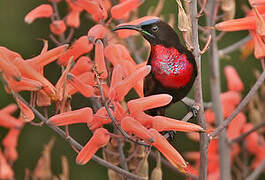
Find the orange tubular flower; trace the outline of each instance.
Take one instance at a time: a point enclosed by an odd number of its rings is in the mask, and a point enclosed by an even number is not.
[[[104,53],[107,59],[115,66],[118,64],[120,64],[122,67],[123,68],[127,70],[124,73],[127,75],[135,71],[136,67],[133,66],[137,66],[136,65],[136,64],[132,57],[131,57],[129,52],[127,48],[124,46],[120,44],[116,44],[110,43],[105,49]],[[134,69],[133,69],[129,66],[132,66],[135,68]]]
[[[234,91],[227,91],[229,92],[222,93],[221,96],[221,100],[223,111],[224,117],[226,118],[232,113],[236,106],[240,101],[241,97],[240,97],[239,93],[238,93]]]
[[[129,91],[132,87],[134,87],[139,80],[143,79],[146,75],[150,73],[151,69],[151,66],[148,65],[146,66],[135,71],[135,72],[128,76],[123,80],[114,85],[114,87],[111,87],[110,90],[109,96],[111,100],[114,100],[121,101],[124,97]]]
[[[38,90],[42,89],[42,84],[40,82],[30,79],[23,77],[22,77],[20,81],[10,80],[6,80],[8,84],[8,87],[11,89],[15,92],[26,91],[40,91]]]
[[[264,58],[265,56],[265,44],[262,39],[261,36],[260,36],[256,33],[254,31],[250,31],[251,36],[253,37],[254,45],[254,56],[259,59],[260,58]]]
[[[262,39],[263,36],[265,36],[265,10],[264,6],[260,6],[256,7],[252,7],[254,8],[247,14],[247,17],[243,18],[235,19],[226,21],[216,24],[215,28],[221,31],[232,31],[249,30],[252,37],[254,41],[255,49],[254,53],[255,57],[259,59],[265,57],[265,44]]]
[[[1,71],[7,76],[11,76],[14,80],[19,81],[21,78],[21,73],[17,67],[11,62],[10,57],[10,50],[8,50],[8,49],[4,47],[0,47],[0,71]]]
[[[76,40],[73,44],[66,52],[66,53],[59,58],[58,63],[62,65],[67,65],[70,58],[73,56],[73,60],[75,60],[80,56],[91,51],[93,47],[93,44],[89,43],[87,36],[81,36],[80,38]]]
[[[68,60],[68,63],[66,67],[60,77],[55,86],[55,87],[57,91],[57,97],[59,101],[62,101],[63,99],[68,97],[70,95],[65,92],[68,92],[67,80],[67,76],[70,71],[70,70],[73,65],[72,56],[69,62]]]
[[[0,170],[0,179],[13,179],[14,177],[14,173],[12,169],[8,163],[7,163],[6,159],[3,154],[0,148],[0,165],[1,163]]]
[[[77,3],[80,7],[84,8],[85,11],[87,11],[87,13],[91,14],[91,15],[96,22],[99,22],[101,20],[106,20],[107,16],[107,13],[104,7],[102,7],[98,1],[93,1],[81,0],[77,0],[76,5]]]
[[[265,1],[263,0],[249,0],[250,4],[253,6],[265,5]]]
[[[30,64],[33,68],[38,69],[43,69],[43,67],[54,61],[64,54],[69,45],[67,44],[66,44],[55,48],[48,51],[44,50],[44,52],[43,52],[39,55],[30,59],[27,59],[26,62]]]
[[[110,119],[106,110],[105,107],[100,107],[102,108],[98,109],[96,113],[93,117],[92,121],[89,121],[88,124],[87,124],[90,129],[90,130],[94,131],[96,129],[101,127],[105,124],[108,124],[112,122],[112,120]]]
[[[16,101],[20,109],[20,117],[24,120],[22,121],[28,122],[32,121],[35,117],[35,116],[31,109],[21,101],[18,99],[16,99]]]
[[[87,35],[88,36],[88,40],[93,43],[95,43],[93,42],[97,39],[103,39],[109,31],[108,29],[101,24],[96,24],[96,25],[90,28]]]
[[[78,28],[80,25],[80,19],[79,19],[81,11],[73,9],[69,12],[69,13],[66,18],[66,22],[67,26],[73,27],[74,28]]]
[[[86,97],[90,97],[94,95],[94,88],[91,86],[84,83],[79,79],[77,77],[70,73],[68,73],[67,76],[68,83],[69,81],[71,85],[84,96]]]
[[[90,58],[85,56],[81,56],[77,61],[73,67],[70,71],[70,73],[76,76],[78,76],[84,73],[89,72],[92,70],[93,65]]]
[[[92,121],[93,113],[92,109],[88,107],[87,107],[85,108],[84,108],[72,111],[66,112],[52,116],[48,121],[48,123],[49,123],[56,126],[62,126],[79,123],[87,123],[91,121]]]
[[[42,91],[41,91],[37,93],[37,101],[36,102],[37,106],[42,107],[43,106],[47,106],[51,105],[51,99],[48,97],[50,96],[48,96]]]
[[[255,169],[263,162],[265,155],[265,147],[264,138],[261,136],[256,132],[252,132],[251,134],[246,137],[244,142],[246,143],[246,147],[248,151],[252,154],[255,154],[255,157],[252,163],[252,168]],[[244,125],[243,132],[241,133],[243,133],[247,132],[253,128],[253,125],[249,123],[248,123]]]
[[[241,97],[239,93],[234,91],[228,91],[226,92],[225,92],[221,94],[221,98],[222,104],[230,104],[234,106],[236,106],[238,103],[239,105],[239,103],[241,99]]]
[[[116,84],[122,80],[123,76],[122,69],[120,65],[119,64],[115,66],[114,67],[114,68],[112,72],[112,75],[110,87],[112,87]]]
[[[123,67],[123,65],[122,61],[123,61],[120,49],[119,50],[118,44],[110,43],[109,45],[105,47],[104,52],[105,57],[111,62],[114,67],[119,64]]]
[[[216,23],[215,28],[221,31],[232,31],[249,30],[255,30],[256,28],[256,17],[252,16],[243,18],[228,20],[217,24]]]
[[[4,108],[0,110],[0,126],[2,126],[8,128],[21,128],[23,125],[23,123],[17,119],[10,115],[15,111],[16,111],[17,107],[15,104],[11,104],[9,105]]]
[[[99,74],[102,79],[106,79],[108,77],[108,73],[106,67],[104,56],[104,47],[103,43],[99,38],[97,41],[96,39],[95,46],[95,62],[97,70]]]
[[[18,155],[16,150],[18,139],[19,133],[20,135],[20,130],[13,128],[11,129],[10,129],[8,133],[3,140],[3,144],[5,148],[4,152],[6,159],[10,162],[14,162],[18,157]]]
[[[93,87],[95,84],[94,77],[95,77],[94,73],[90,72],[87,72],[82,74],[78,76],[77,75],[78,81],[79,81],[86,85],[86,86],[88,85]],[[69,84],[67,89],[68,91],[68,95],[72,95],[76,93],[77,91],[77,89],[70,84]]]
[[[110,140],[110,136],[108,131],[107,130],[103,128],[98,128],[100,129],[96,129],[92,137],[84,147],[79,153],[76,159],[76,162],[79,164],[86,164],[92,157],[97,151],[100,148],[108,144],[109,140]]]
[[[115,109],[114,114],[118,122],[120,122],[122,118],[123,118],[128,115],[128,113],[124,108],[119,102],[114,102],[114,111]]]
[[[51,17],[53,13],[53,9],[51,5],[47,4],[43,4],[39,6],[32,10],[26,15],[24,20],[25,20],[26,23],[31,24],[35,19],[40,18],[47,18]]]
[[[10,61],[11,61],[16,58],[21,58],[23,57],[19,54],[13,51],[8,49],[8,48],[1,46],[0,47],[0,51],[3,56],[4,53],[5,58],[9,60]]]
[[[154,129],[150,129],[149,131],[152,135],[154,140],[155,141],[151,144],[155,147],[164,155],[173,166],[177,168],[182,172],[186,173],[187,164],[183,158],[167,140],[166,138],[157,131]]]
[[[221,99],[223,111],[224,117],[227,118],[234,110],[239,103],[241,99],[240,94],[238,92],[229,90],[231,91],[228,91],[221,94]],[[214,123],[215,120],[214,113],[211,109],[207,109],[205,112],[205,117],[208,123]]]
[[[204,113],[206,121],[208,122],[206,123],[210,123],[213,124],[215,121],[215,117],[214,112],[210,109],[206,109]]]
[[[141,5],[144,1],[145,0],[129,0],[122,2],[116,5],[111,8],[111,14],[114,19],[120,19],[124,18],[124,16],[128,13],[129,13]]]
[[[233,91],[242,92],[244,88],[243,82],[241,80],[238,74],[233,66],[226,66],[224,70],[224,71],[227,81],[228,90]]]
[[[245,116],[241,111],[231,122],[228,127],[227,131],[227,135],[229,139],[232,139],[238,137],[240,135],[244,125],[246,122],[246,118]]]
[[[172,130],[176,131],[191,132],[200,132],[204,131],[203,128],[198,125],[192,123],[181,121],[174,119],[163,116],[155,116],[152,121],[152,128],[153,128],[160,132],[161,131],[168,131]]]
[[[28,77],[26,78],[32,79],[38,81],[42,84],[43,88],[43,89],[47,95],[51,97],[52,99],[56,99],[56,92],[55,88],[44,76],[31,66],[26,61],[21,58],[16,58],[13,62],[19,69],[23,76]]]
[[[128,133],[133,134],[140,138],[144,140],[151,141],[152,141],[152,135],[148,130],[147,128],[146,128],[136,120],[132,117],[127,116],[121,120],[121,126],[123,130],[124,130]]]
[[[60,102],[61,101],[69,96],[69,94],[67,94],[68,90],[67,87],[68,89],[67,82],[67,75],[69,72],[73,64],[72,58],[71,56],[71,60],[68,63],[66,67],[60,77],[55,86],[57,93],[56,91],[57,98]]]
[[[144,111],[155,108],[162,106],[164,106],[170,103],[173,97],[167,94],[157,94],[159,95],[154,95],[146,97],[136,99],[132,100],[130,100],[127,104],[129,110],[132,114],[136,113],[140,111]]]
[[[57,21],[53,21],[50,25],[50,29],[52,33],[59,36],[63,34],[66,30],[66,26],[63,20],[55,20]]]
[[[138,69],[136,64],[130,55],[129,50],[128,52],[127,48],[122,45],[118,44],[109,44],[105,49],[104,53],[106,58],[112,63],[114,67],[118,65],[119,64],[124,70],[122,71],[123,76],[127,76],[133,73]],[[135,90],[140,97],[142,97],[144,96],[143,91],[143,80],[139,80],[134,87]]]
[[[147,128],[151,128],[152,126],[152,122],[154,118],[154,117],[147,114],[143,112],[138,112],[134,114],[131,115],[144,126]]]

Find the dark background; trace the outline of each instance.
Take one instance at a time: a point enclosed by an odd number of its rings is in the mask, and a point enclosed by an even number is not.
[[[64,139],[57,137],[56,133],[45,126],[41,127],[37,127],[27,124],[23,129],[19,139],[18,149],[19,157],[14,166],[16,179],[24,179],[24,174],[26,167],[33,171],[44,145],[50,140],[52,136],[56,136],[56,142],[51,154],[52,158],[52,169],[54,174],[60,174],[61,170],[61,156],[66,154],[70,167],[70,179],[107,179],[107,169],[91,161],[87,165],[81,166],[75,164],[76,154]],[[4,46],[21,54],[25,59],[38,55],[42,48],[42,42],[38,39],[48,39],[49,31],[49,26],[50,19],[39,19],[30,25],[24,23],[24,17],[28,12],[39,5],[48,2],[43,0],[23,0],[0,0],[0,46]],[[223,70],[224,66],[229,64],[234,66],[237,70],[245,85],[244,95],[246,94],[255,81],[253,73],[254,69],[261,69],[259,61],[255,59],[252,54],[248,59],[243,61],[239,59],[240,53],[237,51],[231,54],[231,59],[220,59],[220,67],[222,86],[222,91],[226,91],[226,80],[223,75]],[[178,133],[174,141],[174,145],[180,153],[187,151],[198,151],[198,143],[188,140],[183,133]],[[70,133],[83,145],[87,142],[91,134],[86,125],[75,125],[70,127]],[[205,101],[210,101],[209,80],[208,72],[209,68],[207,54],[202,57],[203,90],[203,94]],[[248,34],[246,31],[227,33],[219,44],[219,48],[222,48],[237,41]],[[167,112],[169,116],[177,119],[181,119],[187,110],[181,103],[177,103],[169,108]],[[46,67],[45,72],[46,76],[55,84],[60,74],[60,69],[55,62]],[[177,10],[175,0],[166,0],[162,14],[167,20],[170,13],[175,13],[177,18]],[[89,21],[82,13],[81,18],[81,25],[78,31],[76,31],[75,37],[86,34],[89,27],[93,26],[93,22]],[[0,108],[4,107],[10,103],[14,102],[12,97],[5,92],[2,85],[0,85]],[[89,102],[80,95],[76,95],[73,99],[72,105],[73,109],[87,106]],[[139,9],[140,16],[144,16],[148,8],[156,5],[158,1],[146,1]],[[168,179],[180,177],[174,172],[168,169],[164,169],[163,179]],[[8,131],[6,129],[0,128],[0,141]],[[241,17],[245,16],[237,6],[237,17]],[[60,11],[64,12],[66,6],[60,3]],[[53,43],[49,41],[49,49],[55,47]],[[134,93],[132,92],[128,98],[134,97]],[[199,24],[204,25],[203,17]],[[101,150],[96,154],[101,155]],[[192,91],[189,97],[193,97]],[[177,30],[177,23],[174,28]],[[243,2],[239,0],[238,4]]]

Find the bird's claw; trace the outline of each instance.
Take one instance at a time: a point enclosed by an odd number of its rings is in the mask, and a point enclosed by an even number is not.
[[[175,134],[176,136],[176,132],[174,131],[166,131],[162,133],[164,137],[170,141],[173,141],[174,139]]]
[[[192,112],[193,116],[193,117],[197,117],[200,107],[198,105],[194,104],[191,106],[189,106],[189,110]]]

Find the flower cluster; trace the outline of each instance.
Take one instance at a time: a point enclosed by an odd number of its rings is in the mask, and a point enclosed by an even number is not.
[[[144,142],[157,148],[176,168],[185,173],[187,172],[187,164],[180,154],[167,140],[160,132],[167,131],[200,132],[204,132],[203,128],[195,124],[181,121],[163,116],[151,116],[145,113],[145,111],[151,109],[167,105],[172,99],[171,95],[163,94],[143,97],[143,80],[147,74],[151,72],[151,67],[144,62],[140,64],[136,64],[129,51],[126,47],[118,42],[121,38],[125,38],[134,34],[133,32],[123,31],[116,36],[110,31],[109,22],[105,22],[110,15],[112,19],[121,20],[126,20],[132,11],[144,2],[141,0],[132,0],[120,1],[119,4],[112,6],[111,2],[107,0],[98,0],[94,1],[84,0],[65,0],[70,9],[65,18],[61,19],[58,14],[57,9],[50,4],[43,4],[30,11],[25,17],[25,22],[30,24],[39,18],[51,18],[50,31],[59,38],[63,39],[64,35],[68,28],[78,28],[80,25],[79,15],[83,11],[87,12],[93,20],[97,23],[89,29],[87,35],[84,35],[75,40],[70,46],[63,41],[59,42],[59,46],[55,48],[48,50],[48,42],[44,40],[44,46],[40,54],[30,59],[25,59],[19,54],[5,47],[0,47],[0,68],[5,85],[6,91],[13,94],[21,111],[19,121],[8,114],[13,111],[15,107],[11,105],[1,111],[0,125],[10,128],[12,128],[6,138],[14,137],[11,144],[8,139],[3,142],[8,152],[5,155],[7,160],[13,161],[16,159],[11,152],[16,147],[16,143],[18,132],[17,128],[21,128],[24,122],[31,122],[36,117],[30,108],[17,98],[17,93],[24,91],[29,91],[33,93],[33,99],[31,104],[37,107],[45,107],[55,103],[59,113],[49,118],[47,123],[57,126],[64,126],[79,123],[86,123],[93,134],[89,141],[78,154],[76,161],[79,164],[86,164],[98,150],[110,143],[111,139],[118,138],[103,126],[111,123],[115,120],[122,129],[133,139]],[[85,98],[95,97],[107,105],[95,110],[89,107],[85,107],[77,110],[72,110],[68,99],[79,91]],[[55,61],[63,67],[63,71],[55,86],[44,76],[44,66]],[[140,98],[125,102],[124,98],[132,88],[135,90]],[[158,18],[153,16],[146,16],[146,17],[134,20],[128,24],[139,23],[148,19]],[[54,6],[62,2],[60,0],[51,2]],[[92,59],[91,54],[95,54]]]
[[[3,152],[0,148],[0,165],[1,163],[0,170],[0,179],[12,179],[14,176],[13,169],[12,171],[11,164],[18,158],[17,147],[18,141],[18,137],[20,133],[20,131],[24,124],[21,118],[17,119],[10,114],[14,113],[17,109],[17,107],[15,104],[11,104],[0,110],[0,126],[7,128],[9,128],[9,130],[7,134],[4,138],[2,142],[3,146]]]
[[[265,13],[265,5],[263,1],[253,0],[249,0],[250,4],[253,8],[250,10],[246,9],[247,13],[247,16],[243,18],[229,20],[219,23],[215,25],[216,29],[217,29],[221,31],[233,31],[248,30],[252,38],[251,43],[248,43],[249,47],[253,47],[252,44],[254,44],[254,54],[257,59],[259,59],[264,58],[265,54],[265,45],[264,41],[265,31],[265,19],[264,21]]]
[[[221,93],[221,99],[224,119],[225,118],[229,117],[236,107],[240,102],[241,98],[241,94],[244,88],[244,86],[239,76],[234,67],[230,66],[225,66],[224,70],[227,81],[227,85],[228,91]],[[255,169],[263,160],[265,156],[265,140],[263,136],[256,132],[254,132],[245,139],[247,153],[254,154],[254,158],[252,162],[252,168]],[[227,136],[230,141],[238,137],[243,133],[247,132],[253,128],[253,124],[247,122],[247,116],[241,111],[232,121],[227,128]],[[208,168],[208,179],[220,179],[219,159],[218,152],[218,138],[210,141],[208,152],[208,157],[209,161]],[[231,144],[230,156],[233,163],[239,163],[235,160],[239,154],[242,153],[242,149],[238,143],[234,143],[236,144]],[[209,130],[214,129],[214,125],[215,121],[214,112],[210,109],[205,110],[205,116]],[[198,152],[188,152],[186,155],[187,158],[195,161],[195,165],[192,171],[196,174],[198,171],[200,158]],[[199,137],[192,134],[188,134],[191,139],[198,141]]]

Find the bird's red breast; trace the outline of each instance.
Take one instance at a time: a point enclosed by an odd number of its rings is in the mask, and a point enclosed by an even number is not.
[[[168,48],[162,45],[155,45],[150,47],[152,48],[151,52],[151,60],[152,72],[156,80],[157,79],[164,87],[171,88],[180,88],[186,85],[190,80],[193,74],[194,68],[193,66],[188,59],[186,55],[181,53],[175,48],[174,47]]]

